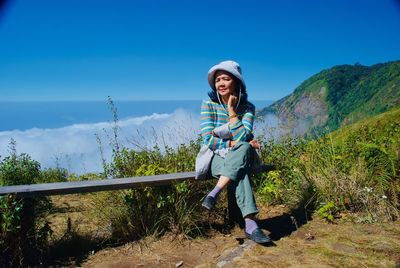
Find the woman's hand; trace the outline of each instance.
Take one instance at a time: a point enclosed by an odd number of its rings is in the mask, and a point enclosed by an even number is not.
[[[249,144],[255,149],[260,149],[261,147],[261,146],[258,142],[258,141],[254,139],[250,141]]]
[[[235,110],[236,104],[238,100],[239,99],[235,96],[233,95],[229,95],[231,96],[229,97],[227,105],[228,111],[230,115],[235,114]]]

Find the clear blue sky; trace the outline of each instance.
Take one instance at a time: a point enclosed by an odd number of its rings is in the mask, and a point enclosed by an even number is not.
[[[400,59],[400,3],[394,0],[275,1],[221,1],[203,0],[199,1],[147,0],[138,1],[66,0],[17,0],[6,2],[0,14],[0,101],[13,100],[105,100],[109,94],[116,100],[173,99],[204,99],[208,90],[206,75],[209,68],[220,60],[231,59],[238,61],[242,66],[250,98],[254,100],[276,100],[289,94],[304,80],[321,70],[340,64],[353,64],[357,62],[367,65]]]

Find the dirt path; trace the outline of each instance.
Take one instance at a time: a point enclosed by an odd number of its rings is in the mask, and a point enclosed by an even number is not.
[[[274,242],[276,246],[268,248],[258,246],[244,255],[244,256],[227,267],[335,267],[400,267],[400,223],[368,224],[355,224],[349,221],[342,220],[337,224],[330,224],[316,218],[290,235]]]
[[[348,217],[344,217],[335,224],[330,224],[322,220],[316,219],[306,222],[302,213],[288,214],[288,209],[282,206],[261,208],[260,219],[260,226],[269,233],[274,241],[274,245],[269,247],[256,244],[244,238],[243,231],[238,227],[232,230],[230,234],[223,234],[216,232],[208,237],[189,239],[181,237],[165,236],[160,240],[150,237],[140,241],[126,244],[122,246],[90,251],[90,254],[74,264],[84,267],[400,267],[400,222],[375,224],[356,224]],[[68,211],[77,213],[79,209],[73,210]],[[62,204],[68,203],[64,198]],[[75,219],[81,220],[80,216]]]
[[[193,241],[178,240],[172,241],[170,237],[158,241],[147,240],[139,243],[128,244],[122,247],[100,251],[90,256],[82,266],[87,267],[400,267],[400,223],[373,224],[363,225],[344,222],[334,225],[316,219],[303,226],[289,236],[274,242],[275,246],[267,247],[255,244],[243,239],[242,232],[238,227],[229,235],[216,235],[207,239],[197,239]],[[244,246],[249,248],[240,250]]]

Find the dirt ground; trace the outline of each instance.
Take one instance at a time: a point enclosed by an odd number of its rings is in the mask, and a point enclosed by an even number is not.
[[[192,239],[167,235],[159,239],[151,237],[139,241],[106,248],[92,244],[79,235],[77,243],[78,247],[71,245],[64,247],[63,261],[54,265],[89,267],[400,267],[400,222],[389,223],[355,224],[352,215],[345,215],[334,224],[318,219],[305,221],[304,212],[290,213],[285,206],[261,207],[259,224],[271,237],[274,243],[267,245],[258,245],[245,238],[242,230],[238,227],[234,228],[228,235],[215,231],[207,237]],[[78,233],[83,231],[87,233],[98,229],[85,216],[85,206],[81,196],[70,195],[62,197],[53,197],[53,201],[58,209],[51,216],[52,226],[58,236],[62,235],[67,228],[69,218]],[[84,252],[73,252],[77,248]],[[85,247],[81,246],[86,243]]]

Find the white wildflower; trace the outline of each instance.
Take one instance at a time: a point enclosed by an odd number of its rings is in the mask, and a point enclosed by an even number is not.
[[[372,192],[373,189],[368,187],[364,187],[364,190],[368,193]]]

